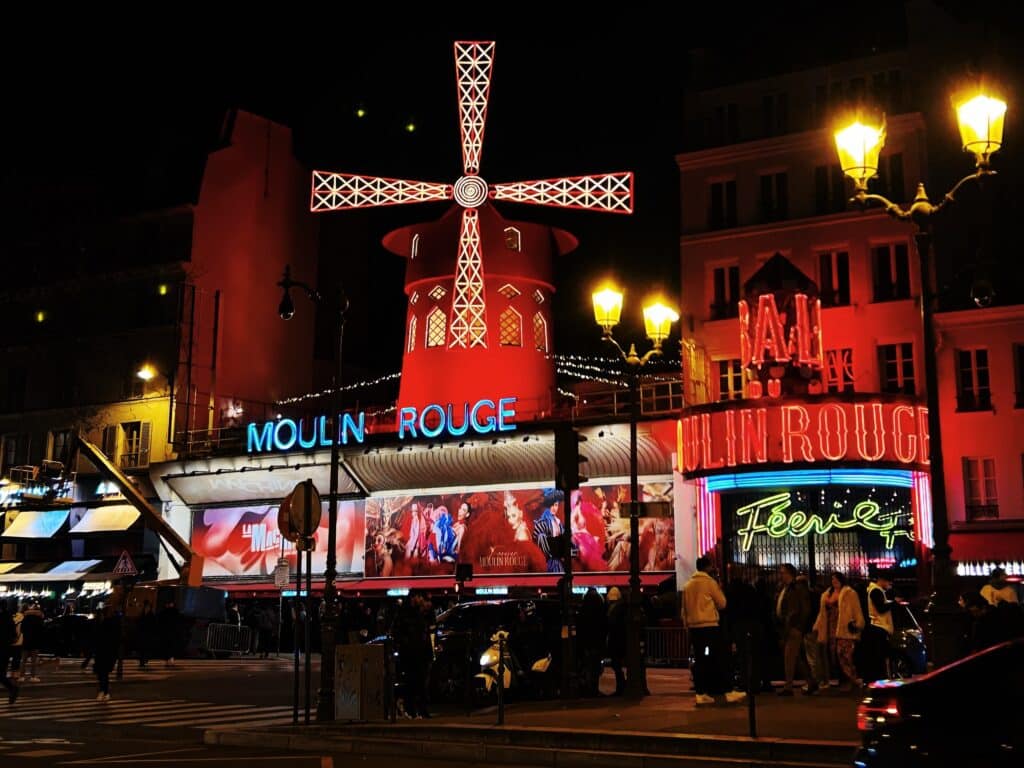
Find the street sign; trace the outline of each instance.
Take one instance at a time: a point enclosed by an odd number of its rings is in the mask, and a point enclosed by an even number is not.
[[[275,587],[282,589],[290,585],[290,571],[288,562],[286,558],[280,558],[274,570],[274,581]]]
[[[292,491],[282,500],[278,513],[278,528],[283,538],[294,543],[300,537],[300,533],[293,528],[291,520],[291,507],[293,492]]]
[[[123,550],[118,561],[113,570],[112,573],[116,575],[127,576],[134,576],[138,575],[138,571],[130,555],[127,550]]]
[[[310,479],[297,484],[290,495],[289,514],[292,529],[304,537],[311,537],[319,526],[322,513],[321,497]]]

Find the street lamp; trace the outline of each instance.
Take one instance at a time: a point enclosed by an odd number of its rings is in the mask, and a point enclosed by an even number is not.
[[[136,376],[143,381],[148,382],[154,379],[157,374],[156,368],[148,362],[141,365],[137,371]]]
[[[286,265],[282,279],[277,284],[284,291],[277,311],[283,320],[290,320],[296,312],[290,293],[292,288],[301,289],[310,300],[336,313],[337,366],[333,378],[328,419],[331,438],[328,514],[328,538],[323,600],[324,608],[321,626],[321,683],[318,692],[317,721],[333,721],[335,713],[335,657],[337,625],[336,554],[336,534],[338,515],[338,498],[340,451],[339,423],[341,403],[342,359],[345,316],[350,304],[339,281],[334,300],[325,299],[320,292],[303,282],[290,278],[290,266]]]
[[[646,334],[653,344],[652,348],[641,357],[632,342],[627,353],[613,336],[613,329],[620,322],[623,303],[623,293],[612,286],[606,286],[592,294],[595,321],[602,330],[602,339],[612,344],[628,367],[628,379],[630,394],[630,531],[629,628],[627,636],[627,661],[628,673],[626,695],[635,699],[645,695],[647,688],[641,654],[640,574],[639,515],[641,501],[639,492],[637,430],[640,411],[638,391],[638,376],[642,367],[651,359],[662,354],[662,345],[671,332],[671,325],[679,319],[678,313],[659,301],[644,307],[643,312]]]
[[[921,305],[929,434],[933,529],[934,539],[932,574],[933,592],[927,612],[933,658],[940,664],[955,660],[957,652],[956,617],[958,613],[951,553],[942,449],[934,317],[937,307],[936,275],[932,245],[932,219],[953,203],[961,187],[968,183],[982,184],[994,172],[989,166],[990,156],[1001,147],[1006,103],[984,93],[959,103],[956,110],[964,150],[975,154],[976,172],[960,180],[937,206],[930,203],[923,184],[918,184],[916,197],[906,209],[880,195],[867,192],[868,181],[877,174],[879,154],[885,142],[884,125],[878,126],[856,122],[835,133],[836,148],[843,171],[853,179],[855,191],[850,201],[862,209],[878,204],[893,218],[914,223],[918,227],[914,237],[922,278],[922,296]]]

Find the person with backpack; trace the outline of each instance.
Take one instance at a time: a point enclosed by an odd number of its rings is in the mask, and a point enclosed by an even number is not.
[[[19,687],[15,681],[8,677],[8,667],[12,658],[12,652],[16,631],[12,615],[8,610],[5,602],[0,601],[0,684],[8,691],[8,704],[13,705],[18,698]]]

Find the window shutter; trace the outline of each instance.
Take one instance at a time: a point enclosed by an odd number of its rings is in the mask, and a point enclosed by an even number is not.
[[[139,457],[139,466],[148,466],[149,461],[151,434],[151,422],[142,422],[140,430]]]
[[[117,453],[118,435],[120,429],[118,425],[110,425],[104,428],[102,449],[109,459],[115,462]]]

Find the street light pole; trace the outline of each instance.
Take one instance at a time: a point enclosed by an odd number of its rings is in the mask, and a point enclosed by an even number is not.
[[[638,447],[638,423],[640,415],[639,372],[649,360],[662,354],[662,345],[669,335],[672,323],[678,321],[678,313],[659,302],[643,308],[647,336],[654,346],[641,357],[632,343],[626,352],[613,335],[613,328],[620,322],[623,296],[621,292],[611,288],[606,288],[593,294],[595,319],[603,331],[603,340],[613,345],[622,360],[627,364],[630,402],[630,566],[628,606],[627,665],[626,697],[642,698],[648,691],[643,660],[642,634],[639,523],[641,503],[639,486]]]
[[[317,697],[317,721],[333,721],[335,714],[335,657],[338,619],[336,577],[336,532],[337,528],[340,455],[340,421],[344,326],[349,303],[340,282],[333,302],[325,301],[320,293],[305,283],[291,279],[290,269],[287,265],[282,279],[277,285],[283,288],[283,296],[279,308],[279,315],[286,320],[294,316],[294,306],[289,295],[292,287],[301,289],[309,299],[336,312],[337,359],[333,378],[328,419],[331,438],[328,511],[328,535],[323,600],[324,609],[321,624],[321,679]]]

